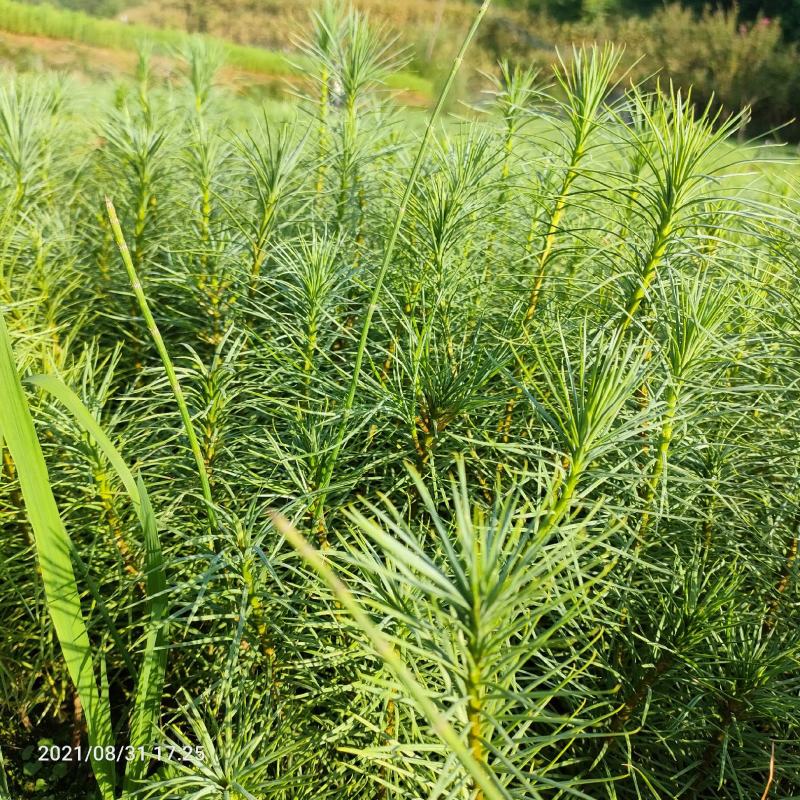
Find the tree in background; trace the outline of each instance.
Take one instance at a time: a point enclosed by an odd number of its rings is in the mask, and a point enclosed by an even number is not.
[[[751,0],[746,0],[741,4],[742,12],[751,19],[755,18],[759,12],[767,16],[779,16],[782,22],[783,28],[788,38],[796,41],[800,36],[800,0],[768,0],[768,2],[756,3]]]
[[[645,15],[650,13],[663,5],[662,0],[499,0],[503,5],[536,13],[545,13],[560,21],[573,21],[584,18],[593,18],[617,14],[636,14]],[[699,12],[706,8],[730,10],[738,9],[741,21],[753,21],[760,16],[768,18],[779,17],[787,39],[796,40],[800,35],[800,0],[719,0],[713,3],[706,0],[683,0],[682,5],[695,11]]]

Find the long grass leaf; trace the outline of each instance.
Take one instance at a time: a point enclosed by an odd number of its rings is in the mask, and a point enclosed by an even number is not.
[[[92,647],[81,609],[80,596],[70,556],[70,540],[58,510],[51,486],[47,469],[28,404],[14,360],[10,339],[4,318],[0,313],[0,424],[8,449],[15,464],[28,519],[32,528],[49,612],[70,674],[82,703],[86,717],[90,744],[101,746],[114,744],[108,697],[99,691],[94,669]],[[92,767],[104,800],[113,800],[115,779],[113,761],[92,758]]]
[[[160,357],[178,408],[196,465],[200,481],[210,527],[212,531],[217,526],[207,469],[181,386],[165,344],[151,311],[147,299],[136,271],[111,198],[106,198],[106,204],[112,231],[139,306]]]
[[[159,718],[168,650],[165,646],[166,582],[163,557],[155,517],[146,488],[140,477],[135,479],[116,448],[77,395],[62,382],[53,376],[39,375],[29,379],[30,383],[54,395],[72,414],[78,423],[94,440],[117,472],[133,503],[142,528],[145,547],[145,566],[149,628],[141,667],[138,674],[135,704],[131,719],[130,746],[135,749],[148,748],[153,744]],[[134,781],[143,775],[147,761],[138,757],[129,762],[125,778],[125,792],[131,791]]]
[[[450,749],[483,792],[487,800],[507,800],[508,796],[501,786],[494,780],[473,756],[461,737],[405,664],[395,649],[379,629],[373,623],[356,598],[334,572],[323,557],[288,520],[275,512],[271,517],[279,531],[317,573],[370,641],[377,653],[390,669],[424,715],[434,731]]]

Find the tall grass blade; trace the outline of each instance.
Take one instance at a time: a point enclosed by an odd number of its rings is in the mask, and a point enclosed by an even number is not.
[[[117,449],[75,393],[54,376],[39,375],[30,378],[28,382],[52,394],[70,411],[82,429],[92,437],[117,472],[132,502],[142,528],[145,547],[145,569],[149,628],[141,666],[138,674],[136,695],[131,719],[129,745],[134,749],[151,747],[154,742],[160,711],[167,657],[165,617],[167,604],[164,562],[155,517],[149,497],[141,477],[134,478]],[[131,791],[135,780],[143,776],[147,763],[146,759],[136,758],[129,762],[125,777],[125,792]]]
[[[114,743],[108,697],[99,691],[94,669],[92,648],[81,609],[80,596],[70,556],[70,541],[53,496],[46,465],[25,394],[15,364],[9,335],[4,318],[0,313],[0,432],[15,463],[28,518],[34,533],[36,550],[46,596],[47,605],[68,669],[85,711],[90,745],[104,746]],[[115,782],[114,761],[92,758],[92,767],[104,800],[113,800]]]
[[[393,646],[372,621],[353,594],[334,572],[323,557],[288,520],[275,512],[271,517],[279,531],[317,573],[368,638],[378,654],[425,715],[433,730],[452,751],[473,779],[486,800],[508,800],[508,795],[492,778],[476,759],[466,744],[409,669],[405,665]]]
[[[208,474],[199,443],[178,378],[162,337],[151,311],[137,274],[111,198],[106,198],[107,210],[114,237],[142,314],[158,351],[176,401],[198,472],[210,527],[212,531],[217,526]]]
[[[433,134],[434,127],[444,107],[451,88],[468,49],[492,1],[484,0],[469,29],[454,61],[426,127],[410,173],[406,181],[400,205],[384,249],[383,258],[374,282],[362,325],[351,376],[343,406],[341,420],[333,449],[328,459],[317,507],[317,518],[321,519],[327,493],[344,440],[357,389],[372,321],[388,270],[406,211]]]

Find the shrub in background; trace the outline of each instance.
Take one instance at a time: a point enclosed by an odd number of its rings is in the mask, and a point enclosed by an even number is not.
[[[800,52],[795,44],[784,42],[780,20],[762,17],[751,23],[740,22],[735,11],[705,9],[699,14],[672,3],[645,17],[613,17],[560,24],[547,15],[540,15],[527,27],[510,24],[501,17],[490,19],[482,32],[480,43],[488,53],[512,58],[516,62],[548,66],[554,62],[553,48],[610,41],[625,46],[625,54],[619,75],[627,71],[634,79],[654,88],[657,82],[671,82],[685,89],[691,87],[696,102],[701,106],[709,104],[735,115],[747,106],[751,108],[751,121],[741,129],[741,135],[759,135],[780,127],[779,138],[794,139],[800,134],[800,125],[786,125],[793,119],[800,96]]]

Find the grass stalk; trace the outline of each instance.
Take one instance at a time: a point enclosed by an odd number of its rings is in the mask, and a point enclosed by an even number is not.
[[[311,545],[291,523],[279,514],[273,512],[272,519],[277,529],[321,578],[341,605],[367,637],[378,655],[395,675],[409,695],[422,711],[435,733],[452,751],[473,779],[486,800],[508,800],[507,796],[467,746],[442,712],[405,664],[395,648],[374,623],[358,601],[329,565],[324,556]]]
[[[352,368],[352,373],[342,408],[342,416],[332,450],[327,459],[327,464],[322,477],[315,513],[318,523],[324,519],[324,506],[345,436],[356,394],[372,321],[392,258],[402,223],[437,121],[444,107],[451,88],[471,42],[492,1],[483,0],[455,58],[427,124],[402,196],[401,202],[385,247],[382,261],[374,280],[373,287],[365,313]]]
[[[130,253],[121,228],[113,202],[107,196],[106,204],[112,231],[140,309],[160,357],[179,411],[195,462],[201,485],[209,525],[212,533],[216,526],[216,519],[208,474],[201,449],[177,375],[163,339],[151,311],[140,281],[133,264]]]

